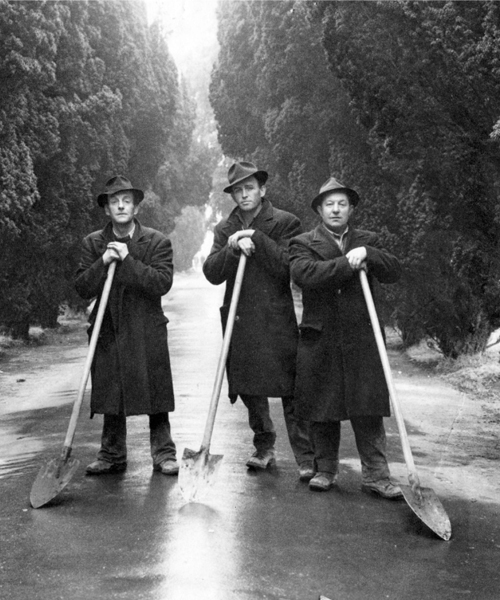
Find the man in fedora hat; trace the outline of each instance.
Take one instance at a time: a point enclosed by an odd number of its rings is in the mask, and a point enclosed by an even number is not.
[[[89,318],[91,334],[108,267],[115,260],[117,265],[91,369],[92,384],[91,405],[91,418],[95,412],[104,415],[101,447],[96,460],[85,469],[88,476],[124,472],[127,462],[126,433],[126,417],[132,415],[149,414],[150,439],[153,468],[167,475],[177,475],[176,449],[170,433],[169,412],[174,410],[174,398],[166,329],[167,319],[162,311],[161,298],[171,289],[173,278],[172,247],[170,241],[160,232],[141,225],[136,218],[144,194],[125,177],[118,175],[108,180],[102,193],[98,195],[97,202],[109,218],[109,223],[102,230],[93,232],[83,240],[81,259],[76,276],[76,290],[85,299],[97,298],[94,308]]]
[[[298,349],[295,397],[297,416],[309,420],[318,473],[308,482],[311,490],[328,490],[335,484],[338,476],[341,421],[350,419],[361,461],[363,489],[390,499],[402,498],[401,489],[391,482],[386,455],[386,440],[383,418],[390,415],[389,395],[358,273],[360,269],[366,269],[371,288],[378,281],[384,283],[395,283],[400,277],[400,266],[397,258],[384,249],[375,233],[354,228],[349,222],[359,201],[359,194],[331,177],[323,185],[310,206],[321,217],[321,223],[313,230],[296,237],[290,241],[290,265],[292,277],[303,292],[303,311]]]
[[[250,162],[242,161],[231,165],[228,174],[229,185],[223,190],[232,196],[236,206],[229,216],[215,227],[213,247],[203,266],[204,274],[210,282],[216,285],[226,282],[224,301],[221,311],[223,329],[226,324],[240,253],[245,253],[248,258],[242,285],[227,363],[230,400],[234,403],[239,395],[247,408],[250,426],[253,431],[255,451],[246,464],[250,469],[265,469],[275,463],[275,445],[276,434],[270,414],[268,397],[281,397],[289,440],[299,469],[300,479],[309,480],[313,475],[313,452],[308,435],[308,424],[297,419],[292,415],[296,351],[298,332],[290,284],[288,256],[288,240],[302,231],[300,221],[290,213],[275,208],[265,196],[268,174]]]

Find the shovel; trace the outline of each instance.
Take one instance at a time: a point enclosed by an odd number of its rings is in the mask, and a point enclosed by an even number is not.
[[[178,481],[181,492],[187,503],[201,497],[212,484],[217,475],[223,455],[210,455],[209,450],[215,419],[229,348],[246,262],[246,255],[241,251],[223,340],[222,348],[219,360],[206,424],[200,450],[196,452],[185,447],[180,468]]]
[[[52,459],[46,464],[41,467],[33,484],[30,495],[30,503],[33,508],[40,508],[58,495],[61,490],[70,482],[80,463],[78,459],[70,458],[75,430],[85,391],[96,346],[116,267],[116,261],[112,261],[109,266],[95,321],[82,377],[77,397],[74,403],[69,425],[61,454],[58,459]]]
[[[424,523],[441,538],[447,541],[451,538],[451,524],[445,510],[435,492],[430,488],[421,488],[419,477],[416,470],[403,417],[393,381],[387,354],[376,311],[368,281],[367,276],[364,270],[359,270],[360,279],[383,368],[389,392],[393,410],[395,415],[399,431],[404,456],[408,471],[409,486],[400,485],[404,497],[407,503],[420,520]]]

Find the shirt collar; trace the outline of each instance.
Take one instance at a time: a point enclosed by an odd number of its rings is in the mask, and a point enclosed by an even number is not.
[[[136,225],[135,224],[135,220],[133,223],[133,226],[131,230],[128,235],[129,238],[132,239],[134,234]],[[113,228],[113,233],[115,237],[115,238],[120,239],[122,238]],[[127,237],[126,235],[125,237]]]
[[[345,230],[341,235],[332,231],[325,226],[324,226],[330,235],[332,235],[334,240],[342,251],[344,248],[345,237],[349,231],[349,227],[348,224]]]

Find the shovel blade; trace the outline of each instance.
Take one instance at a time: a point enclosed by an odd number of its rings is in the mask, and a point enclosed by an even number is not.
[[[424,522],[431,530],[444,540],[447,541],[451,538],[452,533],[450,520],[440,500],[432,489],[418,486],[414,489],[410,486],[400,485],[402,492],[407,503],[420,520]]]
[[[52,459],[47,463],[41,467],[33,484],[30,495],[30,503],[33,508],[39,508],[46,504],[58,495],[63,488],[70,482],[80,463],[79,459],[69,458],[65,460],[61,459]]]
[[[213,484],[215,480],[222,461],[223,455],[210,455],[207,449],[202,449],[195,451],[185,448],[179,471],[178,481],[181,492],[184,498],[188,502],[192,502],[201,498]]]

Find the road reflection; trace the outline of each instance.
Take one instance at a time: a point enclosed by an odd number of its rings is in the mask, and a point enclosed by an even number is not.
[[[173,524],[173,530],[166,532],[168,539],[163,548],[163,566],[165,578],[156,595],[156,599],[181,600],[228,600],[232,595],[228,586],[237,579],[237,571],[239,567],[238,550],[225,533],[221,514],[209,506],[197,503],[190,503],[183,506],[178,512],[178,519]]]

